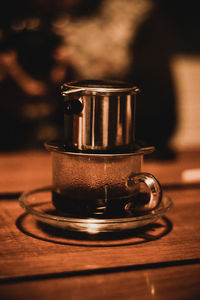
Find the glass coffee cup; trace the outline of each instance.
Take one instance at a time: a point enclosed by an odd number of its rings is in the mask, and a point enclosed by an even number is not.
[[[53,203],[56,208],[70,216],[76,217],[115,218],[141,213],[147,213],[157,207],[161,201],[162,193],[160,185],[157,179],[151,173],[142,173],[142,169],[143,155],[152,151],[153,147],[145,148],[141,148],[133,153],[113,154],[96,154],[64,151],[58,144],[46,143],[46,147],[52,154],[53,191],[52,196]]]

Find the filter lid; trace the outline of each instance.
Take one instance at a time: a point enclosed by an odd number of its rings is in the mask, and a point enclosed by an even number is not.
[[[75,93],[90,94],[95,95],[99,94],[103,95],[120,94],[136,94],[139,92],[139,88],[134,85],[131,83],[126,82],[122,81],[102,80],[84,80],[80,81],[76,81],[63,84],[61,88],[62,95],[64,96],[68,94]]]

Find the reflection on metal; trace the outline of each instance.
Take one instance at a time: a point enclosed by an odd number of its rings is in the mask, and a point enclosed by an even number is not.
[[[68,108],[65,112],[65,139],[66,145],[74,147],[78,150],[93,151],[114,151],[120,148],[123,151],[130,150],[135,144],[135,107],[136,95],[139,90],[137,87],[120,82],[106,81],[83,81],[66,84],[64,84],[62,88],[62,94],[65,98],[65,106]],[[69,106],[68,103],[73,103],[73,100],[82,104],[82,111],[69,111]]]

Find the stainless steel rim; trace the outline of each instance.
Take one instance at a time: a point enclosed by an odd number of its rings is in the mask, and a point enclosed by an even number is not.
[[[107,157],[119,157],[135,156],[148,154],[152,153],[155,149],[155,147],[154,146],[146,147],[142,147],[132,152],[124,153],[95,153],[79,152],[67,151],[65,148],[64,144],[61,143],[45,142],[44,145],[47,150],[51,152],[56,152],[61,153],[66,155],[77,156],[81,156],[98,157],[102,157],[100,158]]]
[[[64,96],[68,94],[75,93],[90,94],[95,95],[100,94],[105,95],[109,95],[114,93],[137,94],[139,93],[139,88],[136,86],[125,82],[119,81],[105,80],[107,81],[93,80],[85,80],[83,81],[77,81],[66,83],[63,84],[61,88],[62,92],[63,97]]]

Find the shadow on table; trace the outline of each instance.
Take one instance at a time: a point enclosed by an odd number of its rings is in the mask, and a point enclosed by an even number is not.
[[[124,231],[116,232],[112,232],[93,234],[89,234],[82,232],[72,232],[49,225],[36,220],[31,216],[25,213],[16,220],[16,225],[19,230],[23,233],[27,235],[40,240],[57,244],[70,245],[77,246],[100,247],[104,247],[134,245],[145,243],[157,240],[168,234],[172,230],[173,226],[171,222],[167,217],[163,217],[156,221],[140,228]]]

